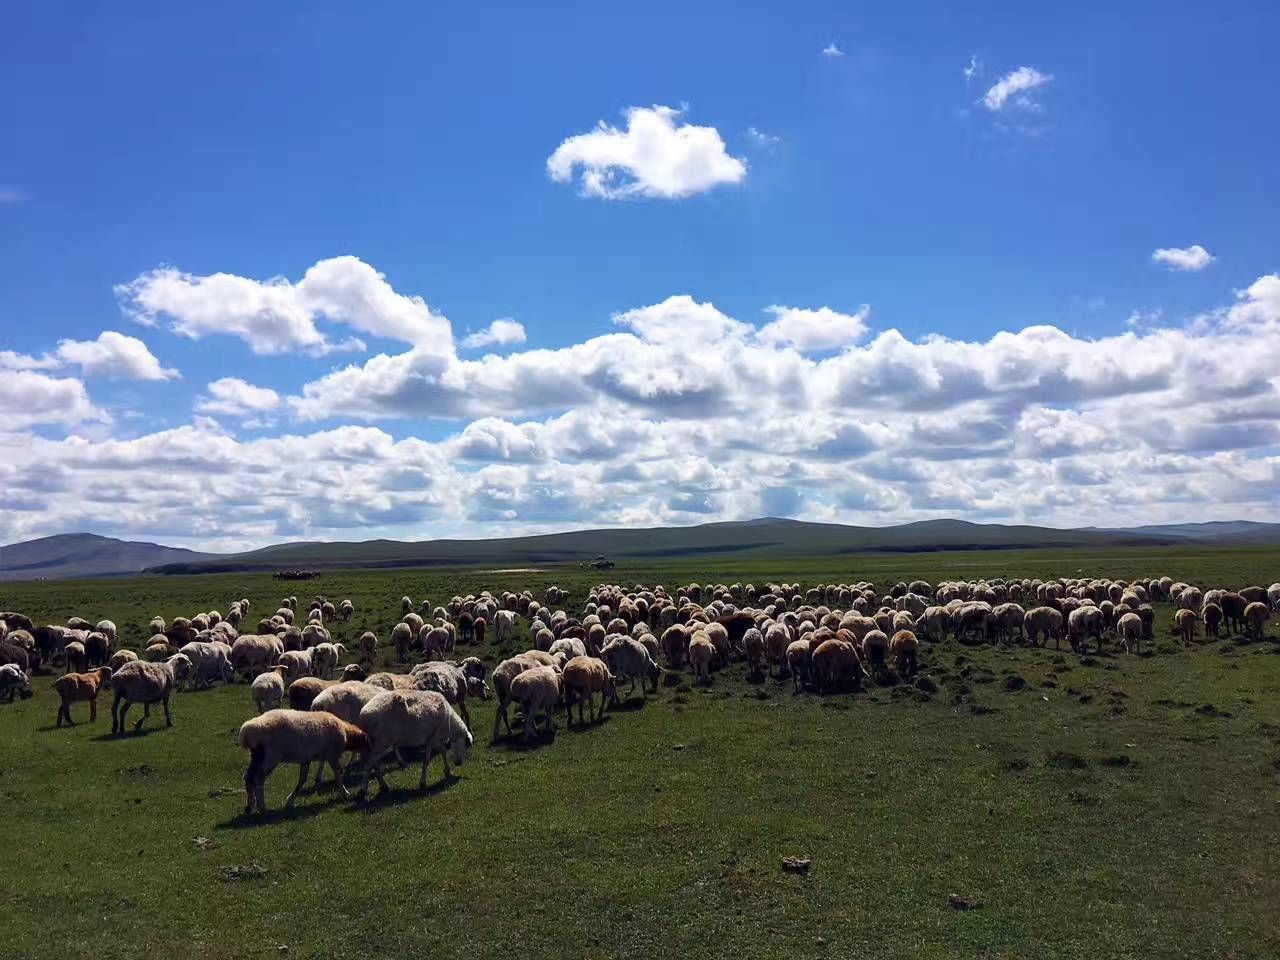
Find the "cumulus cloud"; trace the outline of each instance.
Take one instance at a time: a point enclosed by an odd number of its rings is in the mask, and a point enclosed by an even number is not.
[[[763,343],[773,345],[789,345],[803,352],[828,350],[843,347],[857,342],[865,336],[870,308],[865,304],[853,314],[840,313],[825,306],[817,309],[804,309],[781,306],[769,306],[766,311],[774,315],[775,320],[760,330],[756,337]]]
[[[20,369],[0,374],[0,429],[20,429],[39,424],[61,424],[70,426],[89,421],[105,421],[106,415],[93,406],[81,381],[73,378],[55,378],[33,370]],[[12,451],[15,458],[28,463],[27,456],[17,458],[18,450],[16,446]]]
[[[1189,247],[1183,248],[1159,248],[1152,253],[1152,260],[1167,267],[1168,269],[1187,272],[1197,272],[1208,266],[1215,258],[1202,245],[1194,244]]]
[[[635,107],[626,110],[627,128],[623,131],[602,121],[594,131],[566,138],[547,160],[547,171],[554,181],[568,183],[580,172],[580,186],[584,195],[605,199],[657,198],[677,199],[712,190],[715,186],[739,184],[746,178],[746,162],[729,155],[717,129],[679,122],[683,111],[657,104],[651,108]]]
[[[396,294],[383,275],[354,256],[341,256],[317,262],[297,283],[279,277],[261,281],[225,273],[197,276],[168,267],[157,268],[115,289],[126,314],[143,324],[155,324],[160,317],[168,317],[172,331],[195,340],[212,335],[233,335],[245,341],[256,354],[268,355],[299,351],[320,355],[336,351],[366,349],[362,340],[350,337],[336,343],[318,325],[319,320],[345,325],[371,335],[413,344],[418,349],[434,353],[449,353],[454,348],[448,320],[432,311],[421,298]]]
[[[236,416],[270,413],[280,405],[279,393],[271,389],[250,384],[239,378],[227,377],[208,383],[206,393],[197,399],[194,407],[198,412],[213,415]]]
[[[982,99],[983,105],[992,112],[999,112],[1011,107],[1027,110],[1034,110],[1040,108],[1034,92],[1051,82],[1052,77],[1028,66],[1022,66],[1003,76],[987,90]]]
[[[464,348],[473,349],[491,346],[508,346],[525,342],[527,338],[523,325],[509,318],[501,318],[494,321],[487,327],[471,334],[462,340],[460,345]]]
[[[96,340],[80,341],[65,339],[59,342],[55,355],[60,364],[79,366],[84,376],[116,379],[159,380],[177,379],[180,375],[177,370],[163,367],[142,340],[113,331],[103,331]]]

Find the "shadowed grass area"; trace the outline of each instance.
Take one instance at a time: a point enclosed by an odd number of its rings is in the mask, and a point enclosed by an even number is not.
[[[426,795],[417,792],[418,764],[387,772],[393,793],[361,807],[327,788],[263,819],[243,817],[245,754],[233,743],[236,729],[252,712],[247,685],[177,695],[172,730],[153,714],[146,735],[109,738],[109,698],[95,723],[54,731],[51,676],[37,677],[34,699],[0,707],[0,794],[7,814],[0,888],[6,957],[704,957],[1273,957],[1280,953],[1280,831],[1275,830],[1280,773],[1280,660],[1275,642],[1221,641],[1185,651],[1169,635],[1167,607],[1160,609],[1155,653],[1085,658],[1051,650],[927,645],[921,661],[937,692],[898,686],[824,697],[792,694],[790,679],[750,684],[740,663],[718,672],[704,689],[684,675],[593,725],[567,727],[533,745],[489,741],[493,703],[472,708],[478,746],[455,780],[443,786],[437,759]],[[358,615],[334,631],[348,641],[370,626],[385,640],[404,594],[441,603],[455,592],[561,583],[575,607],[598,574],[563,570],[499,576],[473,571],[341,573],[311,583],[273,584],[268,577],[225,576],[16,586],[0,604],[59,621],[72,614],[116,619],[128,644],[140,643],[151,615],[190,614],[249,594],[256,619],[287,593],[353,598]],[[819,561],[722,571],[690,567],[614,571],[616,581],[877,579],[979,576],[947,557],[891,557],[880,567]],[[1195,575],[1194,559],[1107,555],[1058,557],[1098,573]],[[1200,557],[1200,583],[1257,581],[1277,565],[1275,555]],[[268,804],[277,809],[297,776],[289,766],[267,781]],[[782,872],[785,855],[812,859],[807,876]],[[953,893],[977,906],[955,909]]]

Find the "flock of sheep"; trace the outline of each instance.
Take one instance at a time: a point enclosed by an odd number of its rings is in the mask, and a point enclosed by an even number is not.
[[[257,715],[240,726],[238,742],[251,755],[245,775],[246,813],[265,812],[264,780],[282,762],[299,765],[299,780],[285,803],[291,804],[316,763],[316,787],[328,766],[342,795],[349,796],[340,761],[347,752],[363,758],[361,798],[374,776],[385,791],[384,761],[410,747],[422,753],[420,788],[436,755],[443,759],[445,777],[464,762],[474,742],[467,699],[497,697],[492,739],[512,732],[509,707],[518,706],[525,738],[554,729],[556,712],[595,722],[619,696],[620,682],[656,691],[662,674],[689,668],[695,682],[709,682],[712,672],[742,661],[754,678],[790,678],[795,690],[835,691],[854,688],[867,676],[883,682],[910,678],[919,668],[922,641],[1067,644],[1078,653],[1109,638],[1133,654],[1154,637],[1155,602],[1173,603],[1173,626],[1185,644],[1194,640],[1199,624],[1210,638],[1224,630],[1261,640],[1272,612],[1280,611],[1280,584],[1208,591],[1166,577],[1135,581],[1092,579],[899,582],[883,594],[873,583],[824,584],[805,589],[796,584],[685,585],[675,590],[602,584],[591,590],[577,617],[561,608],[568,595],[552,586],[539,602],[530,591],[453,597],[445,606],[401,598],[402,618],[388,634],[393,657],[407,672],[376,671],[381,640],[371,631],[362,632],[351,651],[331,638],[329,623],[350,621],[355,606],[316,597],[301,620],[296,596],[287,598],[248,633],[249,599],[235,600],[225,616],[216,611],[150,622],[151,637],[139,652],[120,645],[115,623],[72,617],[66,625],[36,625],[24,614],[0,611],[0,701],[31,696],[29,675],[43,665],[61,665],[64,673],[51,685],[59,698],[56,725],[73,724],[71,706],[86,702],[95,721],[99,692],[112,689],[112,733],[123,733],[130,706],[143,705],[136,732],[158,705],[172,726],[171,697],[175,691],[245,680]],[[523,621],[533,646],[489,668],[479,656],[450,659],[459,644],[480,650],[488,634],[507,645]]]

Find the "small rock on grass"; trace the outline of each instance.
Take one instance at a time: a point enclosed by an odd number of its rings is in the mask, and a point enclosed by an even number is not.
[[[803,875],[808,874],[812,861],[806,858],[791,857],[782,857],[782,866],[784,871]]]

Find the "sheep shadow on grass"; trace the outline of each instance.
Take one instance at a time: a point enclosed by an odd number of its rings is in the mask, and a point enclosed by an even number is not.
[[[429,798],[450,789],[462,780],[455,772],[448,777],[444,777],[434,782],[429,782],[425,789],[419,789],[416,783],[411,786],[397,786],[389,783],[390,790],[382,791],[375,783],[371,783],[369,796],[362,798],[353,792],[353,799],[346,805],[345,813],[373,813],[383,809],[396,807],[419,800]]]
[[[215,825],[215,830],[240,830],[268,826],[280,823],[304,821],[337,807],[343,799],[336,790],[322,790],[318,792],[333,794],[325,802],[287,807],[281,806],[269,809],[265,814],[239,812],[228,819]],[[308,791],[305,796],[315,795],[317,791]]]
[[[611,713],[618,712],[632,712],[640,710],[644,708],[648,701],[647,695],[631,695],[625,699],[620,699],[616,702],[611,702],[607,711]]]

